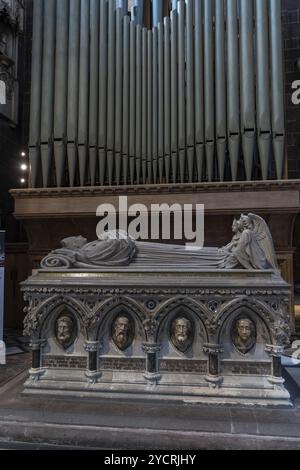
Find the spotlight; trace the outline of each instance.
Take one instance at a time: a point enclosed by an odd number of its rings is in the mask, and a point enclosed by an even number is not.
[[[21,184],[25,184],[26,182],[27,181],[23,178],[21,178],[20,181]]]
[[[21,156],[24,157],[26,157],[26,153],[23,151],[22,153],[21,151]]]
[[[22,164],[21,166],[21,170],[23,171],[27,171],[28,167],[26,164]]]

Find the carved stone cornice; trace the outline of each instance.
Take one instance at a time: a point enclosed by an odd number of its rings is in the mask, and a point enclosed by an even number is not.
[[[65,188],[46,188],[24,189],[14,189],[9,192],[15,199],[22,198],[45,198],[73,197],[87,197],[101,195],[121,195],[148,194],[191,193],[233,192],[264,191],[277,191],[300,190],[300,180],[275,180],[273,181],[232,182],[200,183],[170,184],[134,185],[136,186],[103,186],[87,187]]]

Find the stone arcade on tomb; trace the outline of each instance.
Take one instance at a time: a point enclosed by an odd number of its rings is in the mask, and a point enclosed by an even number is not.
[[[30,394],[81,397],[116,397],[175,400],[193,403],[225,403],[232,404],[290,406],[290,397],[284,386],[281,371],[281,354],[289,339],[289,302],[290,286],[283,281],[276,266],[272,239],[267,225],[260,217],[250,214],[233,223],[233,241],[223,248],[191,249],[184,247],[136,242],[122,232],[111,232],[92,243],[93,265],[77,265],[87,241],[79,244],[63,241],[63,248],[51,252],[42,262],[39,270],[22,285],[29,304],[25,325],[25,333],[31,336],[33,355],[30,377],[25,385],[25,393]],[[114,261],[110,267],[107,251]],[[126,252],[127,264],[123,261]],[[157,252],[161,259],[157,263]]]

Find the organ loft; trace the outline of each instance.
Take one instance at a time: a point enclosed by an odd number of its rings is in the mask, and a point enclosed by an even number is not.
[[[244,211],[259,214],[267,221],[273,236],[278,263],[285,280],[293,284],[293,241],[291,236],[299,209],[299,183],[287,180],[285,128],[281,0],[131,0],[34,0],[32,46],[30,133],[28,145],[30,158],[30,180],[28,188],[10,191],[15,200],[15,215],[25,226],[29,241],[30,267],[37,267],[44,256],[59,245],[60,239],[79,233],[90,240],[94,239],[97,206],[103,202],[117,205],[119,195],[127,195],[130,203],[197,203],[205,205],[205,242],[207,246],[224,246],[229,239],[233,217]],[[291,324],[294,329],[294,317],[291,313]]]

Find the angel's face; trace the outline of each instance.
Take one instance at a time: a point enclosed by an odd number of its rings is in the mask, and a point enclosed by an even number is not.
[[[247,216],[242,216],[240,220],[241,227],[244,229],[252,229],[252,224],[249,217]]]

